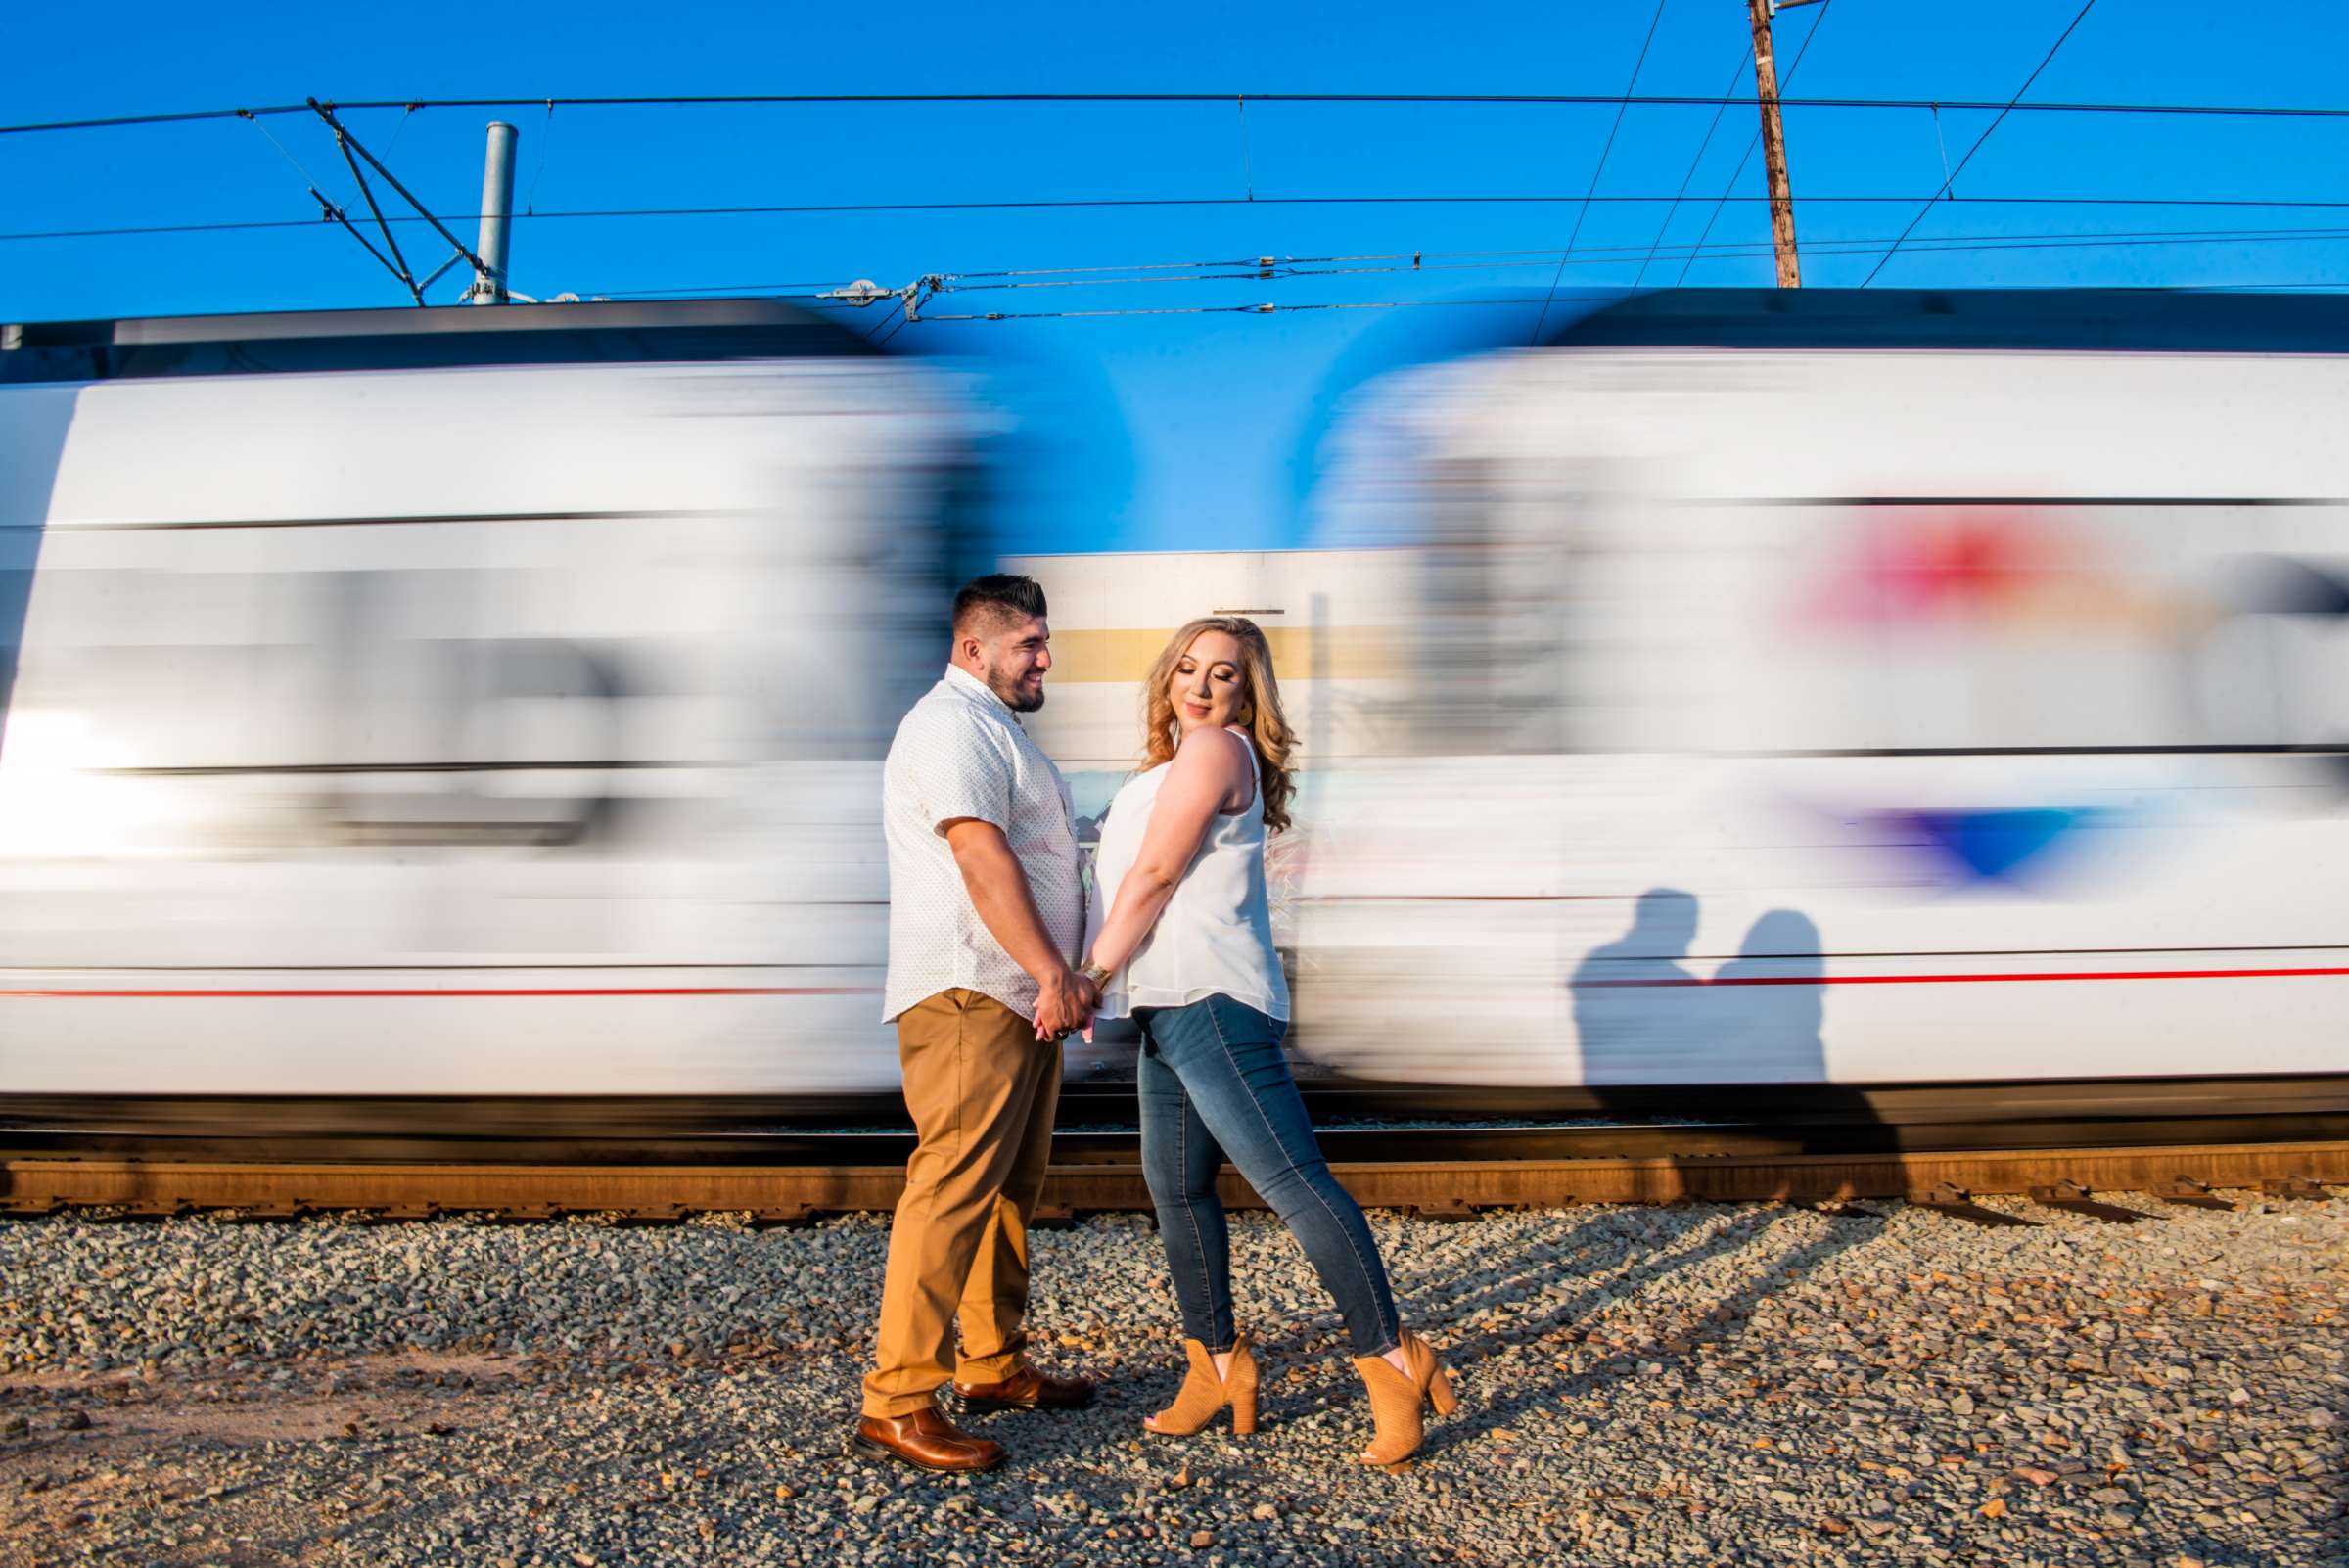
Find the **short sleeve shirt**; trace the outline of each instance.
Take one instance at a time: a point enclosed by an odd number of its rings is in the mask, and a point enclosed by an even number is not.
[[[1007,706],[980,679],[951,665],[943,679],[911,709],[898,727],[884,767],[883,817],[890,884],[889,955],[883,1017],[887,1022],[936,993],[957,988],[977,991],[1033,1020],[1040,988],[1011,957],[980,920],[941,826],[961,817],[989,821],[1003,831],[1053,945],[1073,964],[1080,955],[1084,924],[1083,897],[1071,796],[1060,774]]]

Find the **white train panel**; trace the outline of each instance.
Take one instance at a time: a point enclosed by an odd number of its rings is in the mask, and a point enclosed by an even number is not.
[[[1366,1078],[1536,1086],[2342,1073],[2348,945],[2326,891],[2349,871],[2349,360],[2312,352],[1687,347],[1659,344],[1517,352],[1405,376],[1358,410],[1331,484],[1327,550],[1017,559],[1051,594],[1057,665],[1037,731],[1093,815],[1137,752],[1138,678],[1172,626],[1211,610],[1250,613],[1271,633],[1303,749],[1298,830],[1276,843],[1277,927],[1297,976],[1297,1049]],[[799,359],[180,376],[0,387],[0,638],[21,650],[0,740],[0,1094],[759,1094],[887,1088],[896,1055],[876,1017],[885,902],[876,762],[903,704],[941,660],[948,548],[939,500],[971,424],[916,367],[818,354]]]

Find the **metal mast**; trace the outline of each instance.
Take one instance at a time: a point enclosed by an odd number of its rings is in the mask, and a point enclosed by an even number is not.
[[[488,125],[477,245],[479,266],[466,301],[477,304],[501,304],[509,302],[508,276],[517,128],[508,122],[492,121]]]

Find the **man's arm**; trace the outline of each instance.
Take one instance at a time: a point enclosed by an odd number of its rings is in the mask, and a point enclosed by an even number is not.
[[[1000,828],[987,820],[965,817],[940,824],[982,923],[1015,962],[1037,982],[1040,990],[1036,1023],[1043,1034],[1055,1036],[1085,1024],[1099,996],[1089,981],[1075,973],[1047,934],[1025,876]]]

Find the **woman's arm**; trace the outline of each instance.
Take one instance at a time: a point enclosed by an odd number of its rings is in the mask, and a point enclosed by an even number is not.
[[[1243,742],[1221,730],[1202,727],[1183,738],[1154,802],[1143,841],[1134,863],[1120,883],[1115,903],[1094,944],[1091,960],[1099,969],[1113,972],[1124,965],[1148,936],[1219,812],[1253,785],[1246,775],[1250,756]]]

